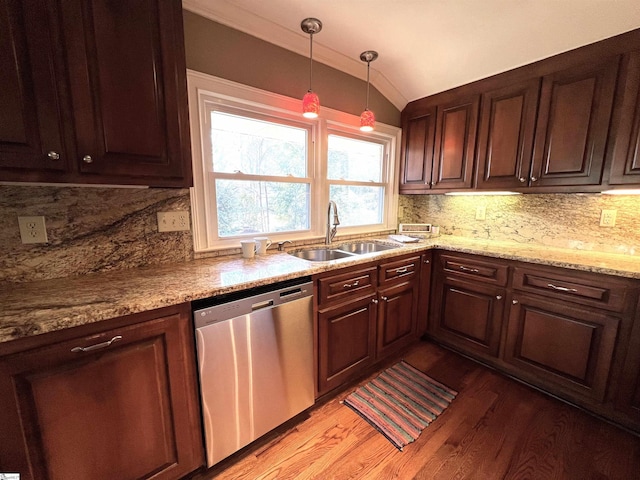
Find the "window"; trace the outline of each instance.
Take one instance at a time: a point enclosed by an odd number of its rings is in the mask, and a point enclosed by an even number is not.
[[[194,176],[194,186],[191,193],[195,252],[239,246],[239,239],[267,235],[274,241],[324,238],[328,201],[333,199],[338,206],[341,222],[337,235],[382,231],[396,228],[397,190],[393,176],[397,163],[398,128],[380,125],[375,132],[364,134],[357,129],[358,117],[324,108],[320,119],[310,121],[299,115],[300,101],[194,72],[188,72]]]

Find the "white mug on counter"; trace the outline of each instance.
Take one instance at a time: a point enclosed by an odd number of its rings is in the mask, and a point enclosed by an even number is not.
[[[253,240],[241,240],[240,242],[242,250],[242,257],[245,258],[249,259],[254,258],[256,250],[256,242]]]
[[[265,255],[267,252],[267,248],[273,243],[267,238],[269,237],[255,237],[254,240],[256,244],[256,253],[259,255]]]

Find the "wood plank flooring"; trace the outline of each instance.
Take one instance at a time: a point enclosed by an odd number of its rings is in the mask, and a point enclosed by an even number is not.
[[[554,479],[618,479],[623,480],[640,479],[640,439],[583,412],[431,343],[422,342],[402,356],[407,362],[460,393],[444,413],[401,452],[350,409],[339,402],[354,388],[348,389],[311,412],[308,418],[261,445],[254,446],[206,473],[195,476],[193,480],[322,479]]]

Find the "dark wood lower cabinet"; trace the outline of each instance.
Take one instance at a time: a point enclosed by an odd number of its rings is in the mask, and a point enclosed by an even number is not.
[[[435,296],[435,302],[431,324],[431,333],[438,339],[455,347],[483,356],[498,357],[504,307],[505,288],[488,284],[465,281],[457,278],[446,277],[438,280]]]
[[[320,310],[318,314],[319,369],[319,378],[318,393],[322,394],[337,387],[360,374],[364,368],[372,364],[375,358],[376,312],[375,295],[369,295],[340,305]]]
[[[391,354],[409,344],[415,339],[416,327],[417,292],[417,282],[410,281],[379,290],[377,346],[376,350],[377,358],[381,358]]]
[[[204,462],[195,376],[195,362],[188,304],[181,308],[141,322],[63,341],[0,358],[0,423],[2,427],[0,438],[0,472],[20,472],[22,480],[113,479],[178,479],[198,468]]]
[[[505,359],[508,363],[515,365],[528,381],[537,385],[584,396],[601,402],[604,398],[620,320],[616,317],[601,312],[546,300],[541,297],[514,294],[509,317],[508,333],[506,338]]]

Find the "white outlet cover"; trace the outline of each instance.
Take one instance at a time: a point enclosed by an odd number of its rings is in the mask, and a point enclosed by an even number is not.
[[[158,232],[190,231],[189,211],[171,211],[169,212],[157,212]]]
[[[45,216],[19,216],[18,221],[22,244],[35,244],[48,243],[48,239],[46,229],[45,220]]]

